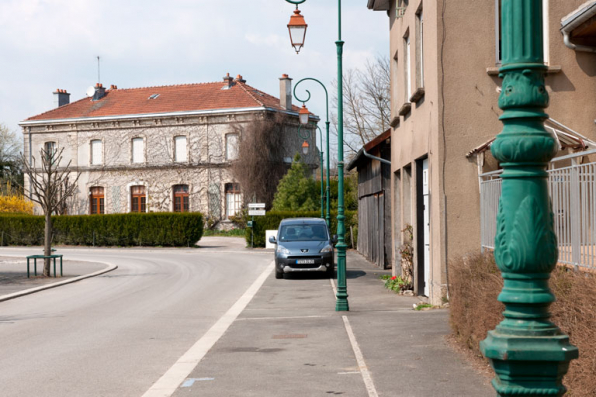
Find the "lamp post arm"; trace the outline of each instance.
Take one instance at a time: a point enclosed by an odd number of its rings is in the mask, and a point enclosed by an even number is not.
[[[301,102],[305,103],[309,101],[311,97],[310,91],[306,90],[304,91],[307,93],[308,97],[304,100],[299,98],[297,94],[296,95],[296,90],[300,84],[301,82],[309,80],[312,81],[316,82],[323,88],[325,92],[326,106],[326,120],[328,123],[329,119],[329,107],[328,92],[326,86],[320,81],[314,78],[307,77],[300,80],[294,87],[293,94],[296,99],[297,100]]]
[[[307,0],[285,0],[286,2],[296,5],[304,3]]]

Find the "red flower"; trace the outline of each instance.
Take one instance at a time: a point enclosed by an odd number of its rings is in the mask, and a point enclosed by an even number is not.
[[[395,280],[397,277],[398,276],[395,276],[391,277],[391,280]]]

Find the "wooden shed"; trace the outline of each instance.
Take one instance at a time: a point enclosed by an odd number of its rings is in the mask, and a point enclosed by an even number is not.
[[[348,170],[357,169],[358,175],[358,237],[357,250],[380,268],[385,269],[390,268],[392,263],[391,224],[391,206],[390,165],[370,157],[366,154],[390,161],[391,155],[391,147],[390,142],[391,130],[389,129],[365,145],[348,165]]]

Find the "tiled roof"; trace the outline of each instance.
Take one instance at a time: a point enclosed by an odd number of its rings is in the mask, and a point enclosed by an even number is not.
[[[229,89],[222,89],[228,83],[220,82],[164,86],[124,89],[109,89],[105,91],[105,96],[95,102],[88,97],[29,118],[24,121],[90,118],[97,117],[168,113],[176,112],[263,107],[284,110],[280,105],[280,100],[268,94],[254,88],[241,81],[235,81]],[[299,108],[293,105],[293,111],[298,112]],[[151,95],[156,98],[150,100]]]

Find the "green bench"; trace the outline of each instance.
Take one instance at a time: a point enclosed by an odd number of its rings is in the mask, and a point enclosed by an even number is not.
[[[60,270],[61,278],[63,275],[63,258],[62,260],[63,255],[55,254],[51,255],[33,255],[27,256],[27,277],[30,278],[30,259],[34,259],[34,275],[37,276],[37,259],[43,259],[48,258],[53,259],[54,277],[56,279],[56,259],[59,258],[60,260]]]

